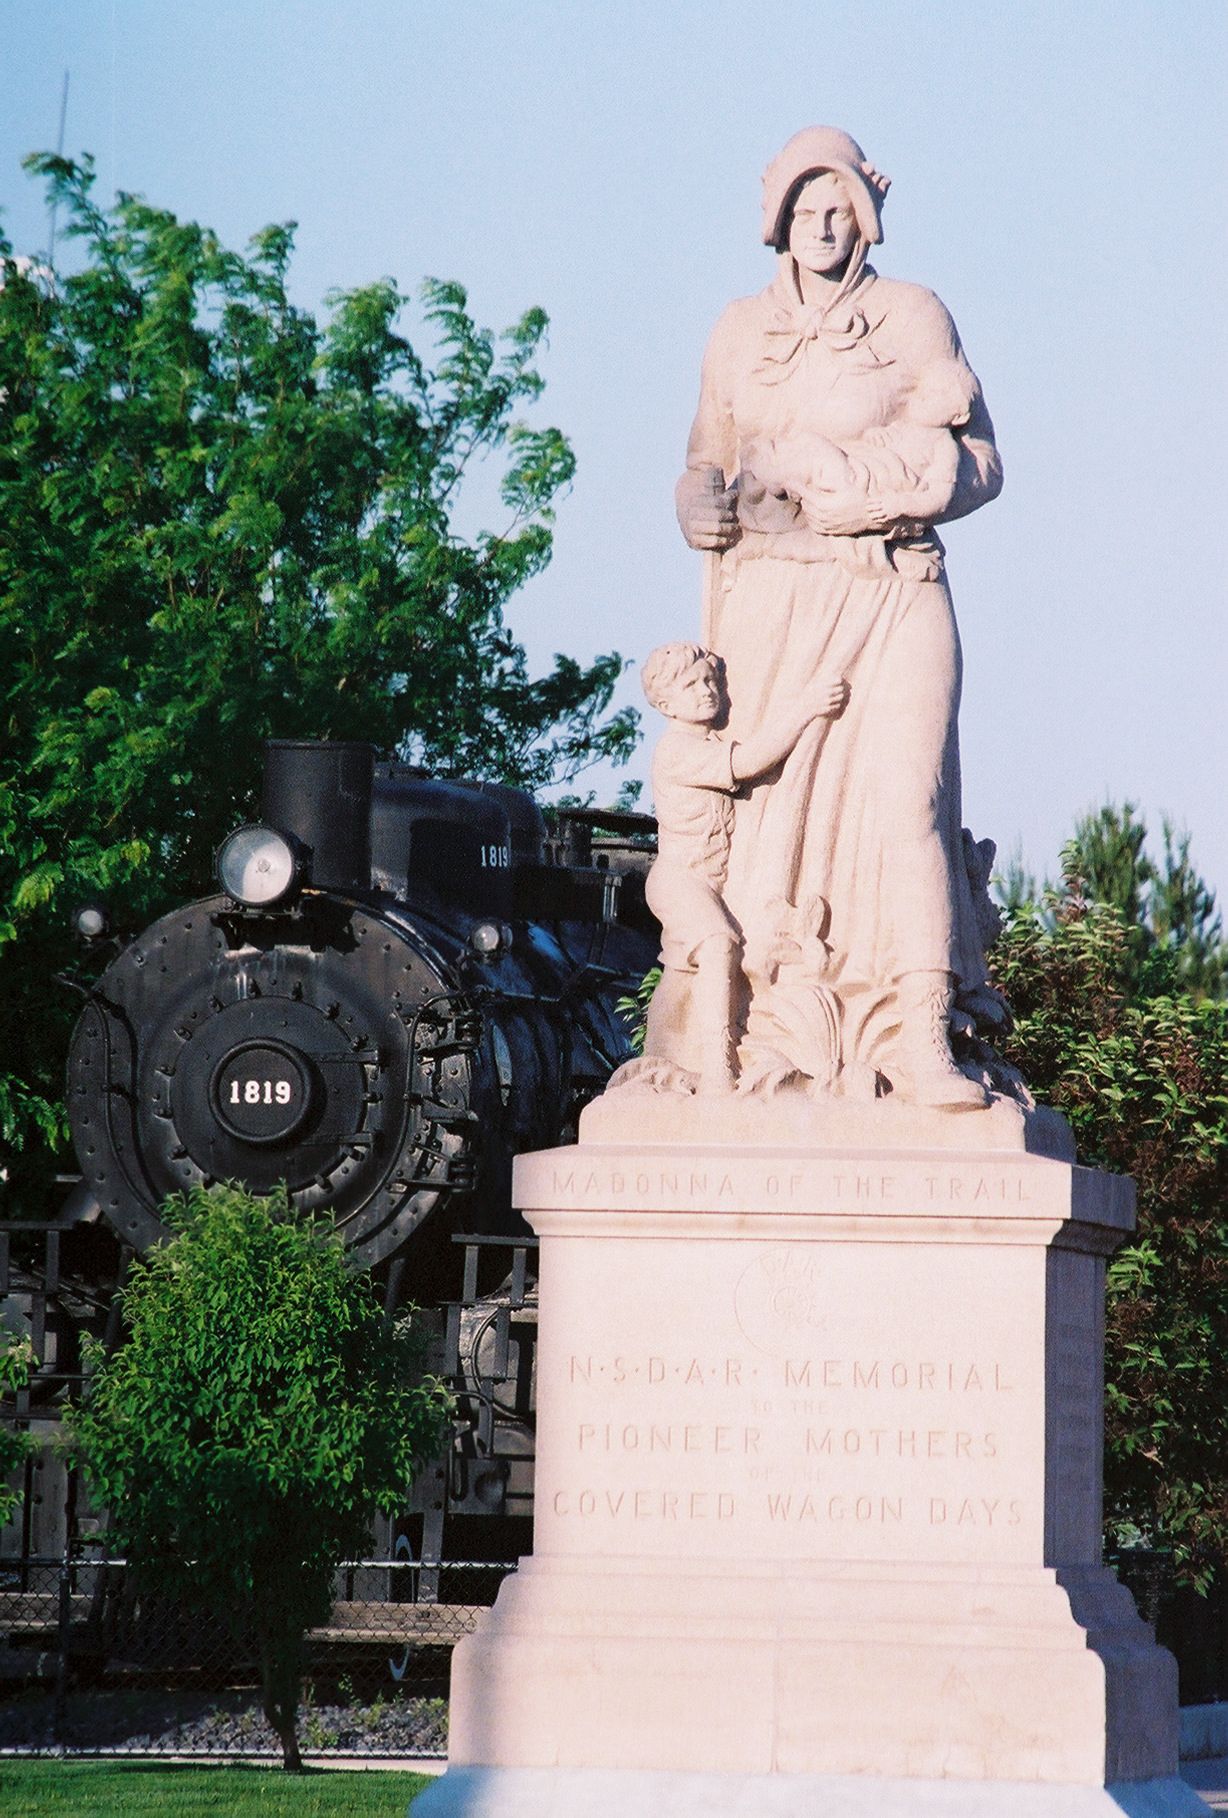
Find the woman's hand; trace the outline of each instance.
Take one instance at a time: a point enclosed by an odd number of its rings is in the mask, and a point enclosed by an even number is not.
[[[723,551],[733,546],[740,536],[735,492],[725,487],[723,474],[718,467],[704,469],[688,469],[679,480],[675,495],[678,520],[687,543],[694,549]]]
[[[803,513],[809,528],[818,534],[839,536],[880,533],[896,519],[888,504],[872,495],[854,493],[822,494],[808,492],[801,500]]]

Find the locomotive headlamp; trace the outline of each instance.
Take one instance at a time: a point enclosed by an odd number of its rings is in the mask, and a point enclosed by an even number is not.
[[[479,959],[491,960],[510,947],[512,940],[512,930],[507,925],[484,920],[474,927],[469,938],[470,947]]]
[[[78,906],[72,913],[72,925],[79,938],[90,943],[103,939],[109,932],[111,923],[110,912],[106,905],[98,901],[89,901]]]
[[[300,860],[289,838],[274,828],[259,823],[238,828],[225,839],[217,853],[217,875],[222,888],[236,901],[253,908],[269,907],[284,900],[300,881]]]

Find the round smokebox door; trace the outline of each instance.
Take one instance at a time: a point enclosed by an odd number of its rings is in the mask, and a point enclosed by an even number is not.
[[[306,1057],[286,1043],[265,1039],[241,1043],[224,1055],[213,1072],[210,1091],[216,1118],[228,1132],[244,1142],[263,1145],[285,1142],[299,1130],[313,1105],[313,1071]]]

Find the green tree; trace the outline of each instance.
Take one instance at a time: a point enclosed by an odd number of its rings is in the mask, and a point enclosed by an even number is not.
[[[33,1447],[29,1434],[0,1421],[0,1526],[7,1521],[20,1500],[20,1494],[10,1480],[31,1454]],[[0,1398],[14,1396],[28,1384],[35,1362],[32,1343],[28,1337],[20,1339],[0,1328]]]
[[[0,1134],[21,1156],[9,1163],[18,1204],[39,1210],[31,1175],[46,1181],[46,1142],[59,1131],[60,1078],[71,1005],[50,981],[69,957],[64,921],[75,900],[114,893],[134,926],[207,887],[217,841],[251,806],[265,736],[358,737],[436,770],[541,785],[633,748],[637,716],[605,712],[623,663],[615,653],[585,665],[563,655],[537,679],[503,617],[508,599],[549,561],[554,505],[573,477],[573,454],[558,429],[528,426],[518,416],[543,390],[536,366],[548,320],[533,308],[499,339],[473,323],[460,285],[429,281],[422,296],[435,354],[424,359],[397,326],[407,301],[389,279],[333,295],[325,322],[290,302],[291,227],[267,227],[241,257],[207,229],[125,195],[108,211],[93,200],[91,166],[42,155],[28,162],[47,182],[76,263],[53,276],[0,244],[0,939],[7,947],[0,1016]],[[500,525],[462,538],[455,522],[467,476],[489,460],[500,473]]]
[[[1086,863],[1091,842],[1077,840],[1066,850],[1067,876],[1039,905],[1015,908],[992,955],[996,978],[1012,1004],[1016,1026],[1004,1046],[1039,1098],[1062,1111],[1074,1127],[1081,1161],[1132,1175],[1138,1188],[1138,1234],[1110,1263],[1107,1332],[1106,1511],[1110,1535],[1120,1539],[1141,1533],[1150,1543],[1172,1549],[1180,1579],[1204,1585],[1228,1557],[1228,1005],[1189,989],[1187,959],[1176,939],[1155,940],[1140,964],[1138,920],[1129,920],[1120,901],[1096,902],[1089,892],[1089,875],[1118,896],[1133,889],[1130,856],[1139,857],[1128,813],[1110,833],[1115,860],[1098,869]]]
[[[1161,824],[1164,845],[1163,862],[1154,879],[1149,910],[1151,929],[1160,954],[1171,959],[1179,986],[1199,996],[1223,997],[1228,983],[1228,946],[1214,895],[1195,868],[1190,855],[1190,832],[1176,829],[1166,816]]]
[[[286,1768],[301,1767],[295,1728],[306,1630],[328,1618],[337,1563],[362,1551],[372,1510],[396,1511],[419,1464],[438,1444],[448,1403],[439,1385],[421,1375],[418,1348],[407,1320],[390,1323],[379,1307],[369,1278],[348,1270],[336,1235],[298,1222],[283,1191],[262,1199],[222,1187],[169,1205],[177,1236],[134,1266],[123,1294],[126,1335],[120,1348],[96,1364],[83,1404],[67,1417],[71,1439],[141,1583],[244,1624],[259,1648],[264,1712],[282,1745]]]
[[[1162,820],[1163,853],[1158,863],[1147,850],[1148,829],[1133,803],[1108,804],[1081,818],[1062,856],[1063,882],[1059,892],[1073,898],[1083,897],[1116,908],[1128,931],[1123,984],[1128,991],[1154,991],[1156,979],[1197,996],[1222,996],[1228,975],[1228,949],[1214,895],[1195,868],[1191,857],[1189,832],[1178,830],[1166,815]]]
[[[1128,927],[1142,929],[1146,916],[1149,891],[1157,872],[1145,849],[1148,829],[1131,802],[1118,806],[1110,802],[1080,818],[1062,856],[1063,876],[1070,893],[1085,895],[1094,901],[1115,907]]]

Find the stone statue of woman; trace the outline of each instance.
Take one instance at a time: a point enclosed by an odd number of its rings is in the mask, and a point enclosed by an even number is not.
[[[879,240],[887,181],[843,130],[812,126],[793,137],[764,173],[763,240],[777,252],[777,275],[761,294],[733,302],[718,321],[704,358],[701,395],[677,496],[680,524],[691,547],[710,552],[703,643],[723,661],[732,744],[790,720],[822,674],[845,678],[849,701],[840,716],[813,718],[777,766],[742,785],[735,798],[724,901],[743,939],[739,1061],[743,1084],[790,1078],[836,1094],[893,1091],[917,1104],[956,1109],[986,1104],[986,1087],[951,1056],[951,1018],[983,991],[983,955],[962,833],[957,725],[962,660],[936,525],[965,515],[996,497],[1002,481],[991,421],[947,310],[929,290],[876,274],[866,255]]]

